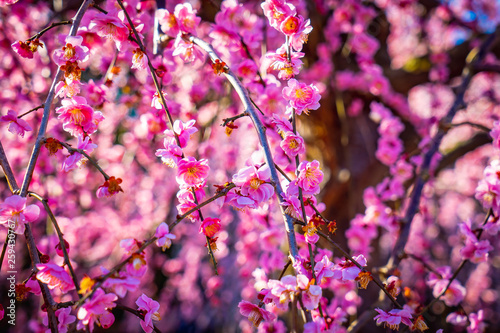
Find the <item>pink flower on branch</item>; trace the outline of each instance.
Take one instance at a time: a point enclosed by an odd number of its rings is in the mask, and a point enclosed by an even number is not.
[[[272,321],[277,317],[272,313],[258,306],[247,301],[241,301],[238,305],[240,312],[243,316],[247,317],[250,322],[257,328],[263,320],[268,321]]]
[[[153,321],[160,321],[161,319],[159,312],[160,304],[152,299],[148,297],[143,293],[136,301],[136,305],[138,306],[138,310],[144,315],[144,320],[141,320],[140,323],[141,326],[146,333],[150,333],[154,330]]]
[[[267,0],[261,4],[264,14],[268,19],[271,26],[279,31],[282,23],[288,17],[296,15],[296,10],[295,6],[283,0]]]
[[[205,218],[201,225],[200,224],[200,228],[199,232],[202,233],[208,237],[212,238],[213,237],[221,230],[221,226],[220,219],[216,218]]]
[[[176,238],[176,236],[170,233],[169,228],[169,226],[164,222],[162,222],[157,228],[155,233],[155,237],[157,237],[156,244],[157,246],[161,247],[163,251],[164,251],[170,247],[172,243],[172,240]]]
[[[294,79],[289,79],[287,87],[283,88],[283,95],[289,103],[291,107],[295,108],[295,112],[299,115],[303,112],[307,114],[311,110],[317,110],[320,106],[319,101],[321,98],[319,91],[314,85],[307,85],[298,81]]]
[[[374,309],[380,314],[374,318],[379,326],[382,322],[384,325],[389,327],[394,330],[398,330],[401,323],[402,323],[410,327],[412,327],[413,324],[411,320],[412,316],[408,310],[404,309],[394,309],[388,312],[385,311],[378,308]]]
[[[98,36],[114,41],[118,49],[121,50],[124,42],[127,41],[129,34],[129,29],[122,21],[118,16],[119,12],[117,10],[114,10],[107,13],[109,14],[96,13],[94,17],[89,25],[89,30],[96,32]]]
[[[299,135],[292,132],[286,132],[284,135],[284,139],[281,141],[280,146],[286,154],[290,157],[294,157],[298,155],[298,154],[302,154],[305,153],[305,146],[303,138]]]
[[[101,113],[92,109],[87,103],[85,98],[79,96],[75,96],[70,99],[65,99],[61,101],[62,106],[56,109],[56,113],[59,113],[58,119],[62,120],[64,130],[74,136],[86,134],[89,135],[94,133],[97,129],[97,125],[104,119]]]
[[[77,152],[73,152],[70,156],[67,157],[63,163],[62,167],[62,171],[67,172],[81,166],[85,163],[84,157],[81,153]],[[90,139],[87,135],[84,140],[82,135],[78,136],[77,148],[84,151],[89,155],[98,145],[91,143]]]
[[[25,132],[28,131],[32,131],[32,129],[28,123],[24,120],[20,118],[17,117],[17,113],[13,110],[8,110],[7,115],[0,117],[0,122],[5,122],[9,124],[8,127],[8,131],[19,136],[24,137]]]
[[[324,175],[320,168],[320,163],[316,160],[310,162],[304,161],[299,164],[298,170],[299,174],[297,178],[297,184],[303,191],[303,195],[311,195],[319,193],[320,189],[319,185],[323,179]]]
[[[83,305],[80,308],[77,315],[78,319],[82,321],[78,323],[77,329],[85,329],[84,324],[92,332],[94,328],[94,324],[96,323],[104,328],[109,328],[114,321],[114,317],[110,311],[108,311],[117,306],[114,302],[119,298],[115,294],[111,293],[106,294],[101,288],[98,288],[93,295],[91,299],[87,299]]]
[[[83,38],[82,36],[67,36],[65,42],[66,40],[66,45],[61,49],[55,50],[53,54],[53,60],[58,66],[62,66],[66,64],[66,62],[74,62],[79,61],[83,62],[89,59],[89,50],[87,46],[82,46]]]
[[[57,265],[52,263],[48,263],[44,264],[37,264],[36,267],[38,270],[36,276],[39,281],[47,284],[50,289],[60,288],[63,293],[66,293],[71,290],[75,288],[72,280],[70,276],[63,267]]]
[[[12,225],[13,233],[20,234],[24,233],[26,223],[35,221],[39,216],[40,212],[40,208],[36,205],[32,205],[26,206],[26,198],[18,195],[12,195],[5,200],[0,206],[0,224],[4,224],[7,223],[7,227],[11,228],[11,223]]]
[[[192,157],[182,158],[178,163],[178,170],[176,178],[177,181],[180,185],[189,187],[192,186],[196,186],[202,183],[208,177],[208,173],[210,169],[208,162],[205,158],[199,161]]]

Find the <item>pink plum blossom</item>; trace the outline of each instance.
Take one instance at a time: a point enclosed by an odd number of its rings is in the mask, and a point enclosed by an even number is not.
[[[178,163],[178,170],[176,178],[178,183],[182,185],[189,186],[195,186],[200,184],[208,177],[208,173],[210,169],[208,162],[205,158],[199,161],[192,157],[182,158]]]
[[[89,57],[89,50],[87,46],[82,46],[83,38],[82,36],[67,36],[65,42],[66,40],[66,45],[61,49],[55,50],[52,56],[55,63],[59,66],[65,65],[67,61],[72,62],[80,61],[82,62],[87,61]]]
[[[312,284],[308,277],[302,274],[297,274],[297,285],[302,291],[302,299],[304,306],[307,310],[311,311],[317,308],[322,295],[322,289],[320,286]]]
[[[191,42],[185,41],[179,34],[174,43],[174,50],[172,54],[174,56],[179,56],[185,62],[192,62],[197,59],[203,59],[203,54],[200,49]]]
[[[148,297],[144,293],[136,300],[136,305],[138,306],[138,310],[144,315],[144,320],[141,320],[140,323],[141,326],[146,333],[151,333],[153,330],[153,320],[157,321],[162,320],[158,311],[160,307],[159,303]]]
[[[266,58],[268,59],[270,68],[279,71],[278,78],[285,80],[290,79],[299,73],[302,67],[303,63],[300,59],[306,54],[299,52],[292,52],[290,55],[290,60],[286,51],[286,45],[282,45],[275,53],[270,53],[266,54]]]
[[[186,3],[182,4],[177,4],[174,10],[174,15],[176,19],[179,29],[182,33],[196,34],[196,28],[200,25],[201,18],[196,16],[196,10],[193,9],[190,3]]]
[[[465,245],[460,251],[461,256],[462,254],[462,259],[466,260],[470,260],[474,263],[482,262],[487,260],[489,251],[493,250],[493,248],[488,240],[479,241],[476,235],[471,228],[471,220],[467,220],[467,221],[459,225],[460,231],[465,238]]]
[[[8,110],[7,115],[0,117],[0,122],[5,122],[9,124],[8,127],[8,131],[19,136],[24,137],[25,132],[28,131],[32,131],[31,127],[26,121],[22,119],[17,117],[17,113],[13,110]]]
[[[201,225],[200,224],[200,228],[199,232],[202,233],[208,237],[212,238],[213,237],[219,232],[221,228],[220,219],[216,218],[205,218]]]
[[[63,105],[55,110],[59,114],[58,119],[62,120],[64,130],[75,136],[86,134],[90,135],[95,132],[100,121],[104,119],[101,113],[92,109],[87,103],[85,98],[79,96],[75,96],[70,99],[65,99],[60,103]]]
[[[375,318],[377,324],[379,325],[383,323],[384,325],[389,327],[394,330],[398,330],[401,323],[402,323],[410,327],[413,325],[411,320],[412,316],[409,310],[403,309],[394,309],[388,312],[385,311],[378,308],[374,309],[379,313]]]
[[[191,120],[185,123],[179,120],[175,120],[173,127],[173,130],[166,130],[165,133],[167,137],[173,139],[170,141],[176,142],[174,133],[176,134],[179,140],[180,144],[180,148],[185,148],[189,139],[191,138],[194,133],[198,132],[198,129],[194,126],[196,122],[195,120]]]
[[[62,267],[52,263],[48,263],[46,264],[37,264],[36,267],[38,271],[36,275],[37,279],[41,282],[47,284],[50,289],[60,288],[63,293],[66,293],[71,290],[75,288],[75,287],[71,278],[67,271]]]
[[[73,152],[70,156],[67,157],[63,163],[62,167],[62,171],[67,172],[71,170],[75,169],[79,167],[85,163],[84,157],[81,153],[77,152]],[[78,136],[77,148],[84,151],[89,155],[98,145],[91,143],[90,137],[86,136],[84,140],[82,135]]]
[[[33,222],[38,219],[40,212],[40,208],[35,205],[30,205],[26,206],[26,198],[18,195],[12,195],[6,199],[0,206],[0,224],[4,224],[7,223],[7,227],[12,228],[14,233],[19,234],[24,233],[25,229],[25,224],[29,222]]]
[[[328,278],[333,276],[334,275],[333,270],[334,264],[330,261],[326,255],[321,259],[322,260],[315,263],[314,269],[315,275],[318,282],[318,284],[324,283],[327,277]]]
[[[294,157],[298,155],[298,154],[302,154],[305,153],[305,146],[303,138],[299,135],[295,134],[292,132],[286,132],[284,135],[284,139],[281,141],[280,146],[286,154],[290,157]]]
[[[239,191],[241,195],[250,199],[252,203],[251,206],[254,208],[268,201],[274,193],[274,188],[272,185],[267,183],[270,178],[270,170],[268,166],[264,165],[260,167],[254,165],[246,167],[238,171],[237,175],[234,175],[232,180],[234,184],[240,187]]]
[[[119,297],[125,297],[127,291],[135,291],[139,287],[140,281],[137,277],[128,276],[125,272],[121,271],[121,272],[116,273],[107,279],[105,281],[102,285],[106,290],[111,291]],[[101,271],[103,275],[108,274],[110,270],[104,269],[106,268],[101,267]]]
[[[338,279],[342,281],[353,281],[358,276],[361,271],[361,269],[348,259],[345,259],[340,262],[334,266],[333,271],[333,278]],[[366,266],[367,260],[362,254],[352,258],[362,266]]]
[[[297,184],[303,191],[304,195],[318,194],[320,189],[319,185],[323,179],[323,172],[321,171],[319,161],[315,160],[311,162],[304,161],[300,163],[297,169],[299,173],[297,180]]]
[[[283,95],[287,101],[289,101],[291,107],[295,108],[295,112],[299,115],[304,111],[307,115],[310,110],[317,110],[320,106],[319,101],[321,97],[317,88],[313,85],[307,85],[298,81],[294,79],[289,79],[287,87],[283,88]]]
[[[268,321],[272,321],[277,317],[274,314],[251,303],[247,301],[241,301],[238,305],[240,312],[243,316],[247,317],[250,322],[257,328],[263,320]]]
[[[94,17],[89,25],[89,30],[96,32],[98,36],[114,41],[119,51],[127,40],[129,35],[129,29],[122,21],[118,16],[118,12],[116,9],[105,14],[96,12]]]
[[[281,23],[288,17],[296,15],[296,9],[292,4],[288,3],[284,0],[267,0],[261,4],[264,14],[268,19],[271,26],[279,31]]]
[[[169,226],[164,222],[162,222],[157,228],[155,233],[155,237],[159,239],[156,240],[156,245],[162,248],[163,252],[164,251],[170,247],[172,243],[172,239],[176,239],[176,236],[170,233],[169,230]]]
[[[87,299],[79,309],[77,316],[80,321],[77,329],[84,329],[83,325],[87,326],[91,333],[94,328],[94,324],[97,323],[106,328],[111,326],[114,321],[114,317],[109,310],[117,306],[114,302],[119,298],[114,293],[106,293],[100,288],[98,288],[90,299]]]

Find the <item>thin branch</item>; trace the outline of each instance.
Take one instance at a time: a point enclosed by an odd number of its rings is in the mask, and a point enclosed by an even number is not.
[[[96,161],[87,154],[84,150],[80,149],[73,148],[68,144],[64,142],[60,141],[58,142],[67,149],[71,154],[76,152],[81,154],[86,157],[95,168],[103,175],[106,180],[109,180],[110,176],[100,167]]]
[[[78,296],[80,297],[82,296],[78,293],[79,287],[79,283],[73,268],[70,261],[69,255],[64,242],[63,234],[50,207],[48,204],[48,201],[39,195],[33,192],[29,192],[29,195],[35,198],[40,201],[43,205],[46,211],[49,216],[56,231],[63,254],[64,260],[70,271],[71,276]]]
[[[39,109],[40,109],[44,108],[44,104],[42,104],[22,114],[17,117],[19,119],[30,113],[31,113]]]
[[[463,121],[465,122],[449,124],[452,127],[458,127],[466,125],[477,128],[478,129],[485,132],[489,133],[491,130],[491,129],[487,127],[477,123],[475,123],[468,121]]]
[[[8,184],[9,188],[13,194],[19,190],[19,189],[18,185],[12,170],[9,163],[2,144],[0,140],[0,164],[2,168]]]
[[[68,21],[64,21],[53,23],[42,30],[33,36],[27,39],[27,41],[31,41],[37,39],[38,39],[45,33],[55,27],[63,25],[69,25],[73,24],[73,20],[66,20]]]
[[[235,90],[238,94],[243,104],[244,108],[250,115],[259,138],[260,143],[263,148],[266,162],[270,169],[272,182],[274,182],[277,190],[276,193],[277,198],[280,204],[285,202],[280,194],[283,192],[268,141],[265,133],[266,129],[259,117],[256,109],[250,100],[248,93],[236,76],[229,68],[224,74]],[[288,240],[289,250],[293,262],[298,255],[299,255],[292,217],[286,214],[282,206],[280,205]],[[194,36],[190,36],[189,40],[199,46],[209,55],[213,62],[216,60],[222,61],[210,44]]]
[[[424,156],[422,166],[414,187],[406,213],[402,221],[402,227],[391,256],[386,266],[388,270],[398,266],[400,261],[404,256],[404,248],[407,243],[413,219],[416,214],[418,209],[423,188],[429,177],[429,170],[432,158],[437,151],[446,132],[444,128],[440,127],[432,139],[432,145]],[[455,100],[449,111],[441,121],[444,124],[450,124],[463,103],[464,94],[472,78],[473,74],[471,68],[485,57],[487,51],[495,39],[496,34],[490,34],[479,50],[474,58],[468,62],[462,73],[462,82],[458,89]],[[475,48],[472,52],[477,52]]]

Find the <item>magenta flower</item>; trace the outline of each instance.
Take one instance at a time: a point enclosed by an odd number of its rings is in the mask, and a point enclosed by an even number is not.
[[[181,59],[185,62],[191,62],[197,59],[203,58],[203,54],[199,48],[194,45],[194,43],[185,41],[179,34],[174,43],[174,50],[172,54],[174,56],[179,55]]]
[[[301,52],[291,52],[289,61],[288,56],[286,50],[286,45],[282,45],[275,53],[269,53],[265,55],[266,59],[269,59],[270,67],[275,70],[279,70],[278,78],[285,80],[289,80],[300,72],[303,62],[300,60],[305,54]]]
[[[412,323],[411,319],[412,317],[411,313],[407,310],[403,309],[402,310],[398,309],[394,309],[388,312],[385,311],[378,308],[374,309],[380,314],[374,318],[378,325],[384,323],[384,326],[388,326],[394,330],[398,330],[401,323],[402,323],[412,328]]]
[[[171,37],[176,37],[180,30],[179,29],[179,25],[177,21],[177,19],[174,14],[165,9],[159,9],[156,14],[158,18],[159,22],[161,26],[161,30],[166,34]]]
[[[213,237],[221,230],[221,226],[220,219],[216,218],[205,218],[201,225],[200,226],[199,232],[202,233],[208,237],[212,238]]]
[[[160,307],[159,303],[148,297],[144,293],[136,300],[136,305],[138,306],[138,310],[144,315],[144,320],[141,320],[140,324],[143,329],[146,333],[151,333],[154,327],[153,324],[153,320],[157,321],[162,320],[158,311]]]
[[[59,333],[67,333],[68,331],[68,325],[76,321],[76,316],[71,315],[71,308],[61,308],[55,312],[55,314],[58,320],[58,327]]]
[[[14,51],[22,57],[25,58],[32,59],[33,57],[34,52],[28,42],[16,41],[11,46]]]
[[[281,23],[288,17],[296,15],[296,11],[295,7],[291,4],[283,0],[267,0],[261,4],[264,14],[268,19],[271,26],[279,31]]]
[[[18,195],[12,195],[5,200],[0,206],[0,224],[8,223],[8,227],[13,229],[13,233],[20,234],[24,233],[26,223],[35,221],[39,217],[40,211],[39,207],[35,205],[26,206],[26,198],[22,197]]]
[[[4,317],[5,311],[2,305],[0,303],[0,319],[1,321]]]
[[[165,133],[169,139],[171,138],[170,142],[176,142],[174,132],[178,136],[180,144],[180,148],[185,148],[189,139],[191,138],[194,133],[198,132],[198,128],[194,127],[196,120],[191,120],[184,124],[181,120],[176,120],[173,126],[173,130],[166,130]]]
[[[208,173],[210,169],[208,165],[208,161],[205,159],[198,161],[193,157],[182,158],[178,163],[178,172],[176,178],[177,182],[181,185],[191,186],[195,186],[200,184],[208,177]]]
[[[322,294],[322,289],[320,286],[312,284],[307,276],[302,274],[297,274],[297,283],[298,287],[302,290],[302,300],[305,308],[311,311],[317,308],[319,304]]]
[[[300,163],[298,168],[299,174],[297,178],[297,185],[303,190],[305,195],[311,195],[319,193],[320,189],[319,185],[323,179],[323,173],[320,169],[319,161],[315,160],[311,162],[304,161]]]
[[[354,281],[361,271],[361,269],[348,259],[344,259],[339,263],[334,266],[333,271],[333,278],[338,279],[344,282],[347,281]],[[352,258],[362,266],[366,266],[366,258],[362,255],[359,255]]]
[[[440,274],[441,277],[431,272],[428,279],[427,284],[429,287],[433,288],[433,296],[436,297],[440,295],[447,286],[449,282],[449,280],[452,276],[451,269],[449,266],[444,266],[436,269],[436,272]],[[442,297],[442,301],[443,300],[447,306],[455,306],[459,304],[465,297],[466,291],[465,287],[462,286],[458,280],[454,279],[451,284]]]
[[[283,95],[285,99],[289,101],[291,107],[295,108],[295,112],[299,115],[304,111],[307,115],[310,110],[317,110],[320,106],[319,101],[321,98],[319,91],[314,85],[306,85],[305,83],[301,83],[294,79],[289,79],[287,87],[283,88]]]
[[[157,228],[155,233],[155,237],[159,239],[156,240],[156,245],[162,248],[163,252],[164,251],[170,247],[172,243],[172,239],[176,239],[176,236],[170,233],[169,230],[169,226],[164,222],[162,222]]]
[[[114,317],[111,312],[107,311],[117,306],[114,302],[119,298],[115,294],[111,293],[106,294],[101,288],[98,288],[93,295],[91,299],[87,299],[80,308],[77,315],[78,319],[82,321],[78,325],[77,329],[84,329],[83,325],[87,326],[91,333],[96,322],[106,328],[111,326],[114,321]]]
[[[96,32],[98,36],[114,41],[119,51],[125,41],[127,41],[129,34],[129,30],[127,26],[122,22],[118,16],[118,10],[113,10],[107,13],[109,14],[96,13],[94,17],[89,25],[89,30]]]
[[[101,113],[93,110],[87,103],[85,98],[79,96],[75,96],[70,99],[65,99],[61,101],[62,106],[56,109],[56,113],[59,113],[58,119],[62,120],[64,130],[74,136],[94,133],[97,129],[98,123],[104,119]]]
[[[276,317],[274,314],[251,303],[247,301],[241,301],[238,305],[240,312],[243,316],[247,317],[250,322],[257,328],[263,320],[268,321],[273,321]]]
[[[333,270],[334,265],[328,258],[328,256],[324,255],[321,261],[316,262],[314,268],[316,279],[318,282],[318,284],[324,283],[327,280],[325,279],[331,277],[334,275]]]
[[[274,193],[274,187],[270,184],[266,183],[270,180],[270,168],[266,165],[264,165],[259,168],[256,166],[249,166],[239,170],[237,174],[233,176],[232,180],[234,184],[240,187],[240,194],[250,199],[254,202],[253,209],[269,200]]]
[[[57,265],[52,263],[48,263],[44,264],[37,264],[36,267],[38,270],[36,276],[38,280],[48,285],[50,289],[60,288],[63,293],[66,293],[71,290],[75,288],[72,280],[70,276],[63,267]]]
[[[278,280],[269,280],[268,285],[272,295],[275,297],[271,299],[274,301],[276,307],[282,310],[286,310],[288,308],[288,304],[292,299],[297,289],[297,278],[292,275],[287,275]]]
[[[130,68],[134,68],[140,70],[145,70],[148,66],[147,57],[145,53],[139,48],[136,48],[133,52],[132,63],[132,67]]]
[[[154,92],[156,93],[153,95],[151,106],[159,110],[162,110],[163,108],[162,101],[158,92]],[[165,100],[166,100],[167,93],[162,91],[163,92],[161,92]]]
[[[41,290],[40,285],[37,279],[36,280],[36,276],[32,276],[31,278],[26,281],[25,285],[28,289],[29,287],[29,292],[33,293],[35,295],[41,295]]]
[[[67,157],[63,163],[61,170],[65,172],[75,169],[83,165],[86,160],[83,155],[77,152],[72,152],[74,153]],[[78,149],[82,150],[89,154],[92,152],[94,148],[97,148],[97,145],[90,142],[90,137],[86,136],[84,140],[82,135],[78,135],[77,148]]]
[[[121,298],[125,297],[127,291],[136,291],[140,283],[140,280],[134,277],[128,276],[126,272],[120,271],[120,272],[113,274],[110,278],[106,279],[102,286],[108,290],[111,291],[119,297]],[[103,275],[108,274],[110,271],[101,266],[101,271]]]
[[[165,149],[158,149],[155,154],[156,156],[160,157],[163,163],[170,167],[175,167],[182,157],[182,149],[170,138],[164,138],[164,145]]]
[[[55,88],[56,94],[56,96],[60,98],[64,98],[66,97],[71,98],[76,95],[80,93],[81,83],[80,81],[76,80],[63,80],[56,84]]]
[[[66,45],[61,49],[55,50],[52,55],[54,61],[58,66],[62,66],[66,64],[66,62],[86,61],[89,57],[89,50],[87,46],[82,46],[83,38],[82,36],[67,36],[65,42],[66,40]]]
[[[8,110],[8,111],[7,115],[0,117],[0,122],[6,122],[9,124],[8,127],[8,131],[19,136],[24,137],[25,132],[28,131],[32,131],[32,129],[26,121],[22,119],[17,117],[17,113],[13,110]]]
[[[281,141],[280,146],[286,154],[290,157],[294,157],[298,155],[299,154],[305,153],[305,146],[303,138],[299,135],[292,132],[286,132],[284,136],[284,139]]]
[[[200,25],[201,18],[196,16],[196,10],[193,10],[191,3],[185,3],[183,4],[177,4],[174,10],[174,15],[176,19],[178,26],[179,30],[184,33],[196,34],[196,27]]]
[[[487,260],[489,251],[493,250],[493,248],[488,240],[479,241],[475,233],[472,231],[471,226],[472,220],[468,220],[465,222],[460,224],[459,227],[460,231],[465,238],[465,245],[460,251],[463,260],[470,260],[474,263],[482,262]]]

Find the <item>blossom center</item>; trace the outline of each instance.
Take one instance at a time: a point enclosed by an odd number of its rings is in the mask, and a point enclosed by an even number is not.
[[[313,96],[309,88],[308,90],[306,86],[305,88],[302,88],[296,89],[295,94],[296,98],[303,101],[311,98]]]
[[[259,188],[261,184],[265,183],[264,181],[257,178],[253,178],[255,179],[250,180],[250,186],[252,189],[257,190]]]
[[[69,43],[65,46],[63,47],[64,55],[65,58],[68,59],[69,59],[73,58],[76,54],[76,49],[72,46],[73,45]]]
[[[255,309],[251,311],[248,317],[248,320],[253,323],[254,326],[257,327],[261,324],[260,323],[263,319],[261,313],[256,309]]]

